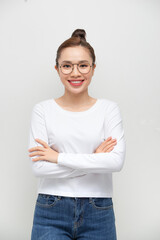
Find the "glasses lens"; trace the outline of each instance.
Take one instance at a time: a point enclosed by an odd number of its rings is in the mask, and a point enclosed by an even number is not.
[[[65,63],[61,65],[61,69],[64,74],[68,74],[72,72],[72,64]]]
[[[90,64],[87,62],[83,63],[77,64],[78,69],[80,73],[85,74],[89,72],[90,70]],[[73,68],[74,65],[73,65],[69,63],[63,63],[61,66],[61,70],[63,74],[70,74],[72,72]]]
[[[89,63],[82,63],[80,64],[79,64],[78,68],[80,72],[85,74],[89,72],[90,71],[90,67]]]

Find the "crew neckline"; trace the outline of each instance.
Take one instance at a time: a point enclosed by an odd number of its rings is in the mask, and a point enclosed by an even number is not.
[[[75,111],[77,112],[73,111],[66,110],[59,105],[55,100],[53,97],[52,99],[51,99],[55,106],[56,106],[57,110],[61,111],[63,113],[70,115],[82,115],[87,114],[91,112],[96,108],[100,101],[100,99],[96,99],[98,100],[88,109],[84,111]]]

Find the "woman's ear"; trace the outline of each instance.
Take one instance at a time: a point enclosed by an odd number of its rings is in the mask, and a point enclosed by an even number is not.
[[[96,64],[94,64],[93,68],[93,72],[92,72],[94,76],[94,71],[96,67]]]
[[[97,68],[96,67],[96,64],[94,64],[93,69]]]
[[[55,68],[59,75],[59,70],[57,66],[55,64]]]

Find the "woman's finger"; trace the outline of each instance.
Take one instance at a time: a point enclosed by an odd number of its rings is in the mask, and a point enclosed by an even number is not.
[[[116,140],[114,138],[113,140],[105,141],[100,145],[100,149],[103,150],[105,148],[107,147],[105,146],[109,146],[109,145],[116,142]]]
[[[104,141],[108,141],[112,139],[111,135],[110,137],[109,137]]]
[[[111,147],[104,148],[103,151],[105,152],[109,152],[111,151],[109,150],[114,148],[114,146],[109,146]]]
[[[105,141],[103,141],[104,144],[113,140],[112,137],[107,138]]]
[[[38,146],[28,149],[29,152],[36,151],[37,150],[42,151],[46,151],[46,149],[45,148],[40,146]]]
[[[42,140],[37,138],[36,140],[35,138],[35,141],[40,143],[41,144],[46,148],[48,148],[49,147],[47,143]]]
[[[103,148],[108,149],[111,147],[116,145],[118,143],[115,141],[109,144],[105,147]]]
[[[36,161],[45,160],[43,156],[42,156],[40,157],[39,157],[32,159],[32,161]]]
[[[99,149],[100,152],[107,152],[111,150],[109,149],[113,147],[118,143],[116,141],[112,141],[111,143],[106,145],[105,143],[105,146],[104,146],[100,148]]]
[[[104,146],[104,150],[106,150],[113,146],[114,146],[118,143],[117,142],[113,142],[111,143],[105,147]]]
[[[111,147],[106,151],[104,152],[111,152],[114,148],[115,147]]]
[[[36,151],[38,152],[34,152],[28,155],[30,156],[30,157],[38,155],[40,155],[44,156],[45,154],[45,152],[41,151]]]

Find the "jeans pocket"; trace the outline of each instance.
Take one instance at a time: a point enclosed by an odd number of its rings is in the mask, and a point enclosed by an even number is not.
[[[108,209],[113,208],[113,205],[112,198],[101,198],[97,197],[99,198],[95,197],[97,198],[90,198],[90,202],[94,208],[99,209]]]
[[[55,206],[58,200],[62,199],[61,198],[60,196],[53,195],[43,194],[39,193],[37,198],[36,205],[42,207],[47,208]]]

